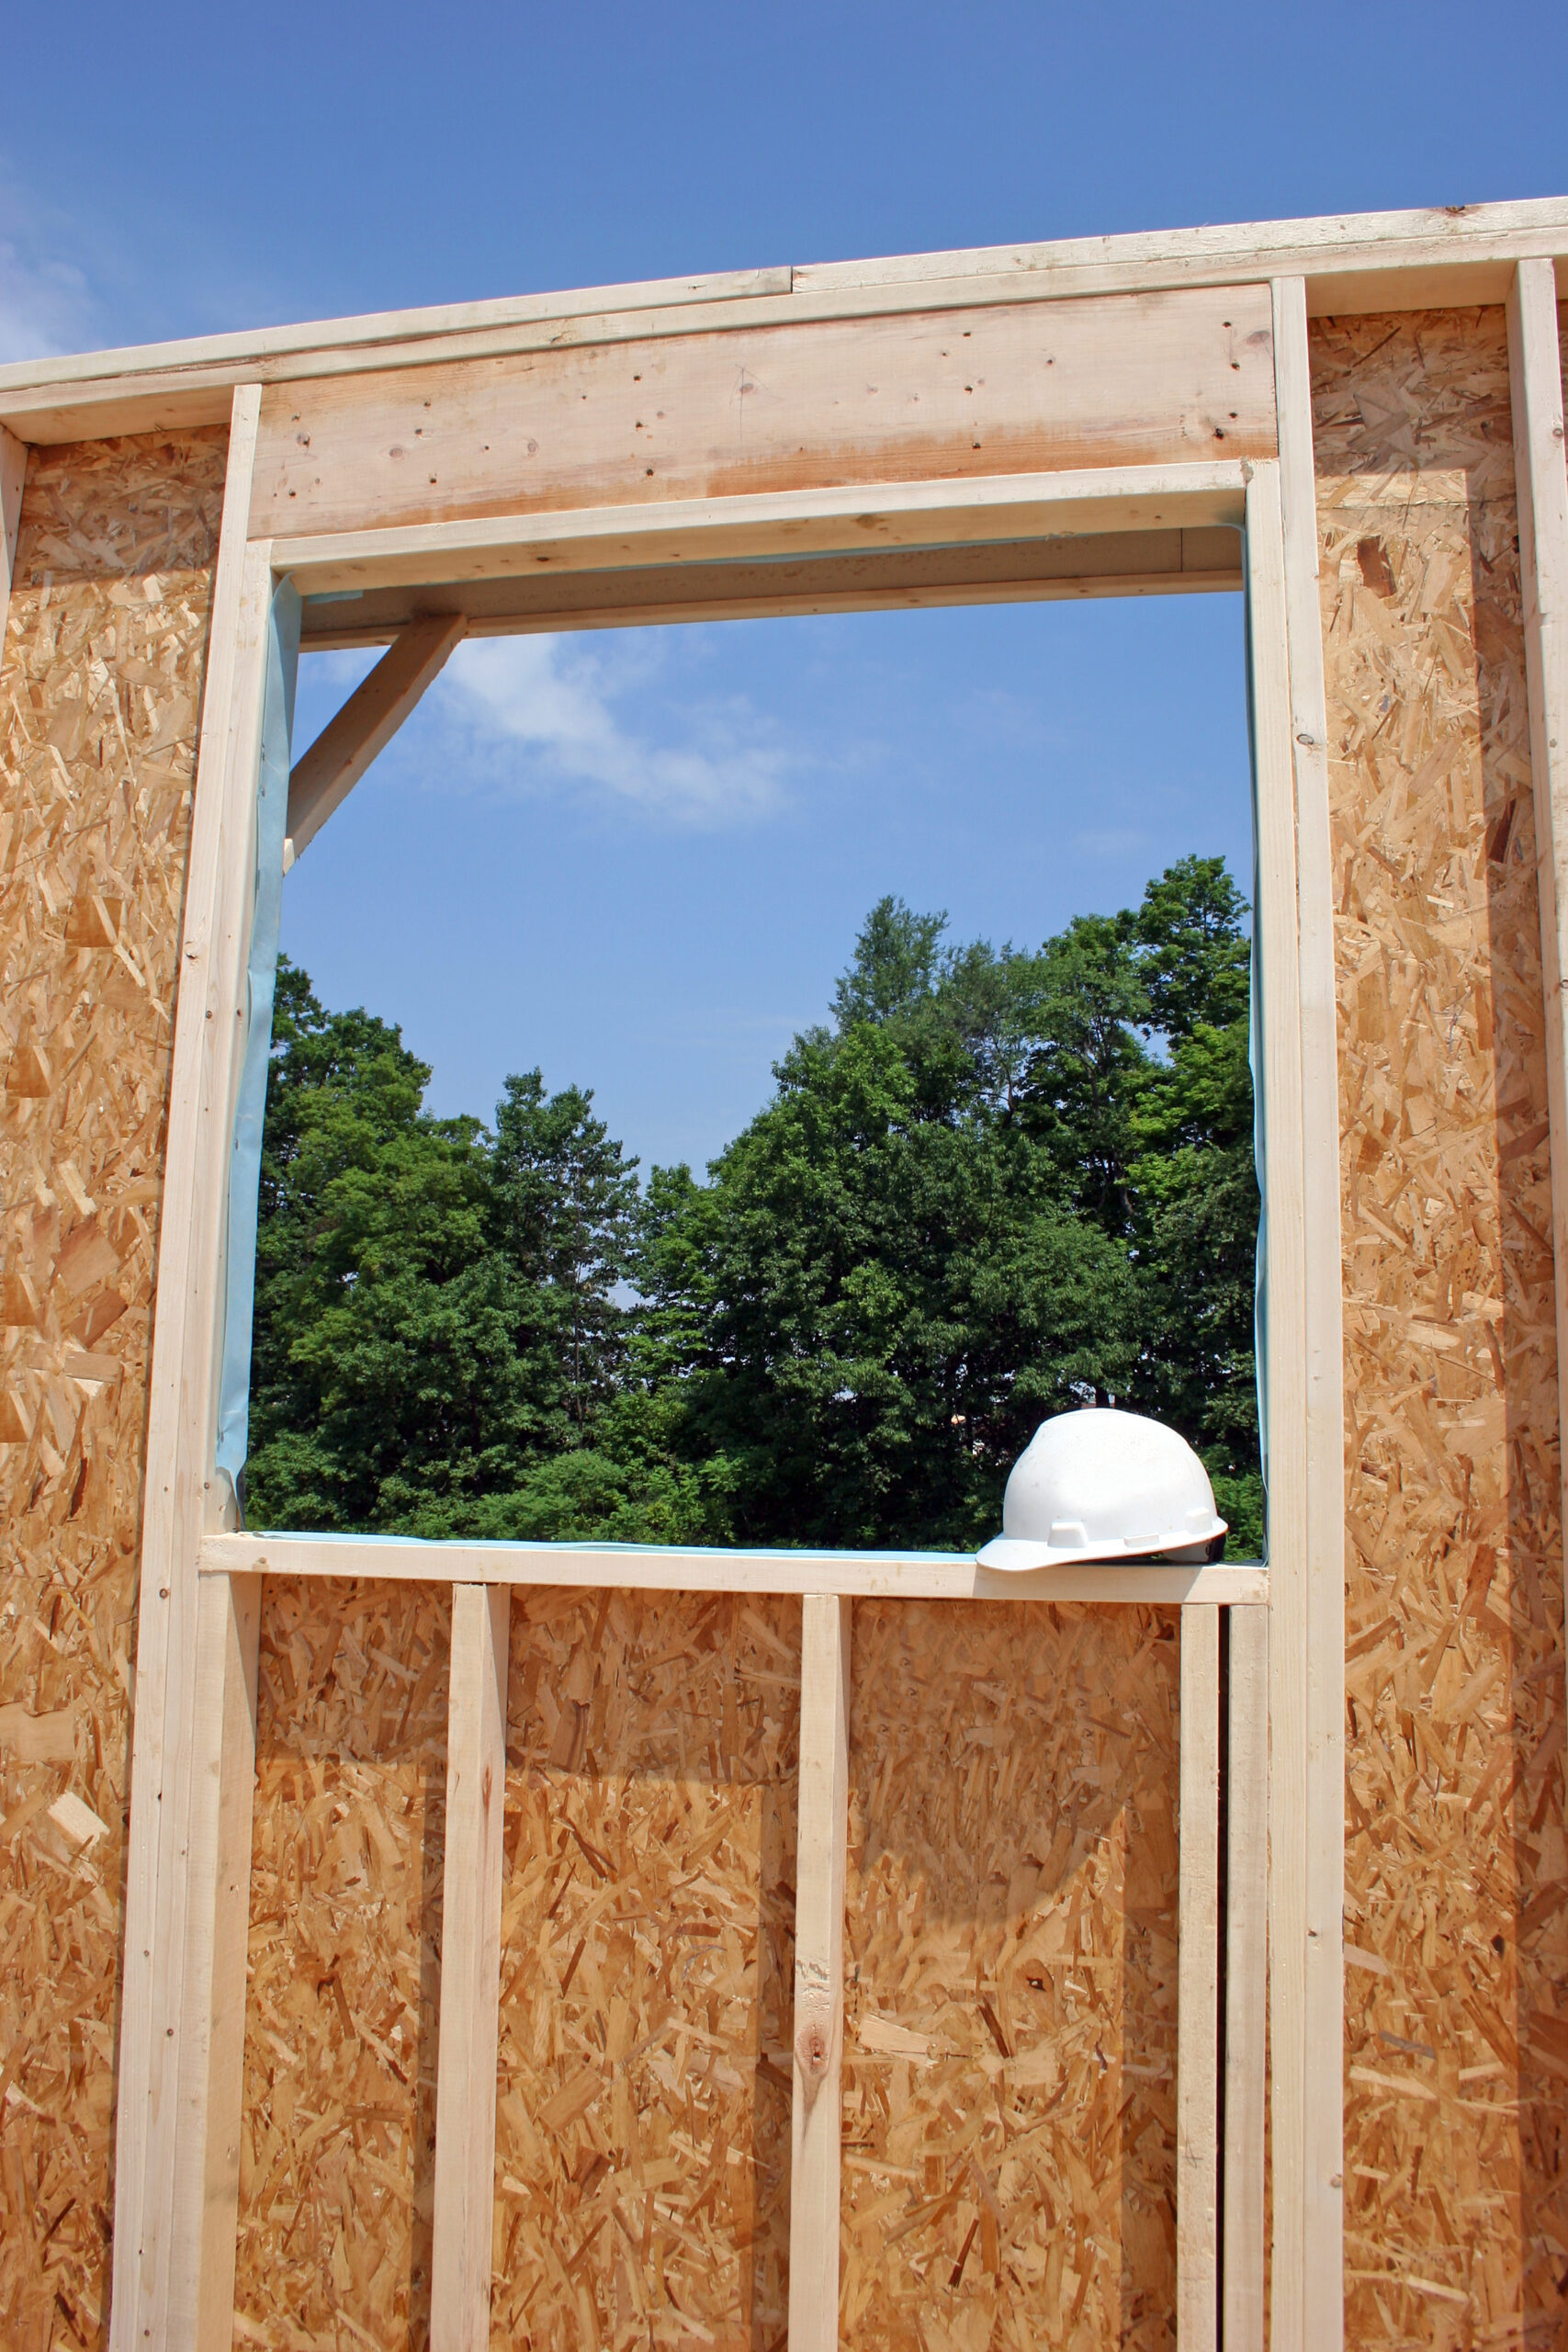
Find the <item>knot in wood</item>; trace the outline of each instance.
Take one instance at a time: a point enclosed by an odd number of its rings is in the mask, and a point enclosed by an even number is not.
[[[826,2080],[830,2069],[832,2057],[831,2018],[825,2013],[816,2013],[815,2007],[799,2018],[795,2041],[795,2055],[807,2091],[814,2091]]]

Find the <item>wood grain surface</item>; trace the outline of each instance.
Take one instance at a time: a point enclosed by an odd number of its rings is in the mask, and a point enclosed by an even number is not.
[[[609,344],[268,387],[265,394],[250,531],[259,537],[809,487],[1272,455],[1275,447],[1270,304],[1266,286],[800,324]]]

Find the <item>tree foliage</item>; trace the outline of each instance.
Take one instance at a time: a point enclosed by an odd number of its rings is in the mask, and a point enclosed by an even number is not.
[[[538,1070],[508,1079],[491,1129],[423,1112],[429,1070],[374,1016],[323,1011],[301,972],[281,966],[264,1159],[248,1510],[257,1523],[411,1532],[784,1544],[973,1545],[997,1528],[1007,1469],[1041,1419],[1081,1401],[1115,1399],[1174,1422],[1202,1452],[1240,1550],[1261,1544],[1252,1322],[1258,1202],[1253,1170],[1246,905],[1221,860],[1189,857],[1150,884],[1138,909],[1077,919],[1036,952],[949,942],[946,919],[886,898],[870,911],[825,1023],[800,1035],[775,1068],[773,1096],[697,1182],[687,1167],[638,1171],[578,1086],[550,1095]]]

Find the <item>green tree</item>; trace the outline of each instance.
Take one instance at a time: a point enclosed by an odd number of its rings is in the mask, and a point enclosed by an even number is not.
[[[1173,1421],[1202,1452],[1240,1550],[1262,1543],[1252,1331],[1258,1196],[1252,1167],[1247,906],[1220,859],[1187,858],[1150,883],[1139,908],[1077,919],[1035,951],[948,941],[945,919],[886,898],[870,910],[824,1025],[802,1034],[776,1068],[774,1095],[697,1182],[688,1168],[653,1169],[647,1182],[577,1086],[549,1095],[538,1069],[508,1079],[491,1131],[423,1111],[428,1070],[372,1015],[324,1012],[302,974],[282,966],[264,1159],[250,1484],[251,1516],[271,1523],[535,1538],[969,1546],[996,1527],[1007,1470],[1041,1419],[1078,1401],[1114,1398]]]
[[[281,958],[262,1169],[247,1511],[256,1523],[443,1532],[464,1501],[504,1485],[541,1422],[540,1401],[513,1347],[515,1275],[487,1238],[488,1163],[477,1121],[435,1121],[420,1108],[430,1070],[402,1046],[400,1031],[362,1012],[326,1013],[303,974]]]
[[[1134,1360],[1132,1271],[1124,1250],[1059,1201],[1050,1161],[1004,1120],[966,1108],[962,1087],[937,1100],[932,1071],[953,1069],[950,1035],[906,997],[895,1015],[801,1038],[778,1068],[776,1098],[715,1162],[707,1187],[691,1187],[660,1232],[664,1263],[682,1283],[678,1310],[706,1340],[686,1379],[693,1436],[729,1464],[736,1522],[750,1541],[854,1544],[971,1543],[994,1525],[1007,1465],[1045,1413],[1071,1403],[1081,1388],[1124,1385]]]
[[[496,1245],[520,1280],[523,1308],[518,1341],[530,1358],[550,1365],[571,1443],[581,1444],[595,1414],[615,1393],[626,1354],[628,1317],[616,1291],[625,1279],[634,1245],[638,1207],[637,1166],[592,1110],[592,1094],[572,1085],[550,1097],[538,1069],[508,1078],[497,1111],[490,1168],[491,1227]]]
[[[1139,1094],[1132,1120],[1137,1156],[1132,1170],[1141,1208],[1139,1250],[1145,1351],[1134,1398],[1183,1430],[1202,1453],[1233,1532],[1231,1550],[1258,1555],[1264,1542],[1254,1333],[1258,1197],[1254,1163],[1254,1105],[1249,1057],[1250,949],[1243,927],[1248,909],[1221,860],[1190,857],[1149,885],[1136,922],[1137,956],[1163,1051]]]

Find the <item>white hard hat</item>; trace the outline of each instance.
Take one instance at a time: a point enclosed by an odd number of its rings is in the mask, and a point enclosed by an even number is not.
[[[1013,1570],[1158,1554],[1179,1562],[1201,1563],[1227,1529],[1217,1515],[1210,1479],[1198,1455],[1179,1433],[1156,1420],[1114,1408],[1092,1408],[1063,1414],[1042,1425],[1009,1476],[1004,1498],[1002,1534],[983,1547],[977,1558],[986,1566]]]

